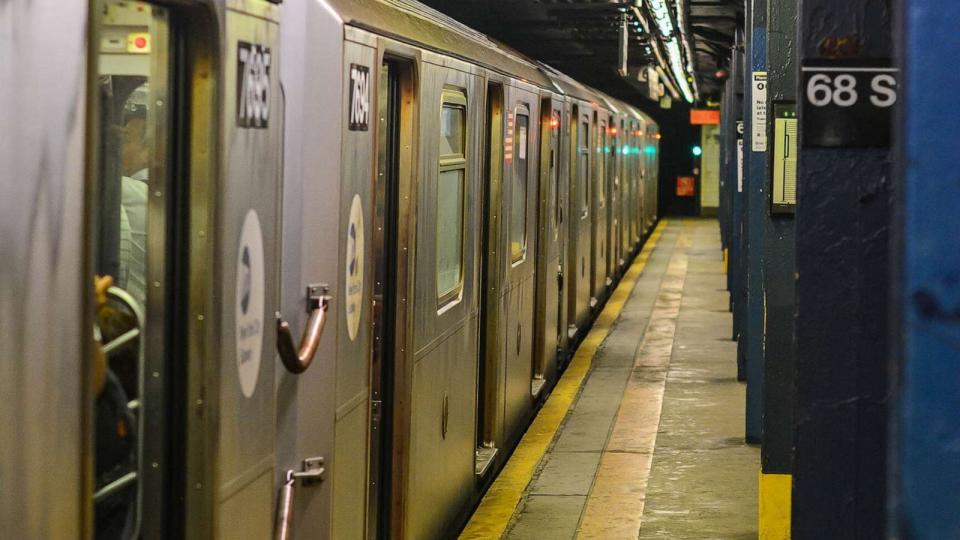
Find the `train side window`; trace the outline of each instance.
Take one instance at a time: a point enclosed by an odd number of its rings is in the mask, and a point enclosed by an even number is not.
[[[445,88],[442,97],[439,172],[437,191],[436,232],[436,278],[438,302],[441,307],[458,298],[463,286],[463,262],[464,210],[466,179],[465,130],[467,101],[464,92]]]
[[[589,131],[590,127],[588,117],[585,115],[578,131],[578,182],[581,187],[580,192],[581,196],[580,200],[581,204],[581,219],[586,218],[589,214],[590,187],[589,176]]]
[[[515,116],[514,159],[513,178],[511,194],[510,245],[512,263],[520,262],[525,258],[527,246],[527,232],[528,160],[529,111],[526,106],[520,105]]]

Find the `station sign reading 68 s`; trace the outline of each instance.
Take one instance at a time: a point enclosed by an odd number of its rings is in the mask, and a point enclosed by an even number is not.
[[[894,108],[899,98],[898,70],[886,59],[807,59],[802,66],[802,92],[803,108],[801,114],[803,147],[889,147]]]

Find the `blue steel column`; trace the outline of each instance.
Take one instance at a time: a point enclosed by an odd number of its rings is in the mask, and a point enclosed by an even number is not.
[[[957,135],[957,90],[960,86],[960,74],[954,62],[960,55],[957,25],[960,20],[960,3],[955,0],[916,0],[902,3],[900,26],[905,36],[899,44],[902,69],[901,115],[898,159],[901,163],[898,241],[895,246],[900,275],[895,284],[899,317],[894,333],[903,337],[893,358],[895,371],[900,373],[894,416],[897,421],[894,442],[891,500],[894,510],[888,535],[906,539],[960,537],[960,217],[960,186],[957,161],[960,156],[960,139]]]
[[[792,526],[793,539],[874,539],[884,537],[888,380],[887,371],[888,341],[889,235],[892,201],[890,150],[877,148],[801,148],[798,164],[798,203],[796,216],[797,302],[796,331],[797,353],[797,387]],[[801,66],[805,58],[890,58],[892,51],[890,32],[890,0],[801,0],[799,42]],[[802,131],[804,111],[802,101],[799,113]]]
[[[720,223],[722,247],[726,258],[729,254],[730,244],[730,213],[731,197],[730,156],[730,139],[728,134],[731,129],[731,120],[729,110],[728,90],[731,82],[728,78],[725,82],[724,90],[720,103],[720,113],[721,117],[719,129],[720,136],[719,140],[720,154],[720,198],[720,205],[718,217]]]
[[[768,152],[756,152],[752,150],[752,135],[755,129],[766,130],[766,125],[754,126],[752,121],[753,97],[753,72],[766,72],[766,14],[767,0],[748,0],[747,65],[751,68],[743,70],[746,82],[744,105],[745,131],[745,168],[744,189],[746,204],[745,240],[746,256],[746,286],[747,300],[745,323],[738,348],[745,361],[747,378],[746,421],[746,439],[750,442],[760,442],[762,434],[763,356],[764,330],[764,240],[768,210],[767,198],[768,172]]]
[[[764,258],[764,311],[765,319],[763,357],[763,398],[761,468],[759,488],[759,536],[763,539],[777,539],[789,537],[790,529],[789,523],[794,422],[794,382],[795,360],[794,325],[795,293],[795,235],[793,214],[771,214],[773,202],[772,175],[768,169],[766,198],[766,226]],[[795,0],[768,0],[768,91],[767,108],[769,112],[767,131],[771,157],[782,142],[775,139],[775,105],[796,103],[797,94],[796,36],[797,8]]]
[[[731,204],[732,244],[730,255],[730,273],[729,280],[733,313],[733,339],[740,341],[745,323],[746,301],[745,232],[744,192],[735,187]],[[731,83],[732,91],[729,97],[732,109],[737,112],[736,120],[744,121],[743,107],[746,80],[744,73],[744,38],[742,29],[737,27],[735,45],[732,57]],[[737,353],[737,381],[746,381],[746,365],[744,355]],[[743,166],[734,161],[734,183],[738,172],[735,167]],[[737,152],[735,144],[733,152]]]
[[[795,250],[794,217],[789,214],[772,215],[769,210],[772,205],[772,187],[766,191],[766,226],[764,260],[765,325],[764,336],[763,430],[761,459],[763,473],[768,474],[789,474],[792,465],[794,370],[794,321],[795,291],[794,266]],[[797,92],[796,37],[797,9],[796,0],[768,0],[768,110],[770,115],[767,127],[770,153],[778,142],[774,140],[774,104],[796,103]],[[771,186],[772,176],[769,171],[766,177],[767,186]]]
[[[721,140],[723,191],[722,202],[724,206],[722,216],[724,223],[724,233],[725,239],[724,246],[727,251],[728,262],[727,275],[727,288],[731,293],[729,306],[733,306],[733,283],[735,272],[735,265],[732,261],[736,248],[734,209],[737,185],[736,160],[736,124],[739,117],[736,106],[735,78],[731,77],[726,80],[721,103]],[[732,73],[733,57],[730,61]]]
[[[727,61],[728,76],[725,83],[721,101],[721,143],[723,190],[722,203],[724,207],[722,214],[724,234],[724,247],[727,251],[727,289],[730,293],[730,309],[734,304],[734,284],[737,267],[734,256],[739,241],[736,232],[735,202],[737,195],[737,135],[736,130],[737,122],[742,119],[742,80],[740,76],[742,69],[738,65],[738,55],[737,47],[741,47],[739,29],[737,29],[734,38],[734,44]],[[736,339],[735,321],[732,337]]]

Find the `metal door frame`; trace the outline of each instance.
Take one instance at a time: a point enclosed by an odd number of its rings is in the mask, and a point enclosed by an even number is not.
[[[148,227],[163,234],[150,237],[148,251],[150,278],[161,285],[148,288],[147,310],[154,315],[146,338],[147,366],[166,366],[166,373],[151,368],[151,379],[179,379],[161,417],[146,419],[165,433],[176,432],[157,448],[147,448],[152,456],[166,455],[166,470],[178,472],[176,478],[166,477],[163,500],[154,504],[168,505],[157,514],[143,513],[142,538],[212,536],[212,499],[202,487],[213,486],[213,437],[205,434],[216,433],[216,408],[203,401],[203,395],[217,387],[215,324],[202,325],[203,316],[186,319],[189,313],[212,313],[214,304],[210,291],[215,269],[208,264],[213,250],[213,190],[219,174],[219,146],[218,71],[220,54],[218,12],[212,1],[194,0],[186,2],[156,1],[145,2],[168,10],[165,32],[170,46],[153,60],[169,65],[169,92],[164,97],[151,92],[151,96],[173,104],[173,112],[167,113],[169,166],[166,178],[187,178],[177,186],[171,184],[150,192],[155,197],[166,197],[164,215],[151,214]],[[91,21],[87,47],[88,71],[85,201],[86,226],[84,253],[86,274],[93,275],[93,238],[90,220],[98,184],[100,117],[96,88],[101,25],[93,18],[104,9],[105,0],[90,0]],[[83,404],[85,484],[92,487],[94,397],[88,389]],[[92,388],[94,366],[92,341],[85,340],[83,369],[86,388]],[[93,537],[92,489],[83,491],[85,537]],[[190,230],[180,228],[168,211],[184,199],[192,202],[184,212]],[[171,373],[164,358],[154,358],[159,345],[167,358],[186,357],[184,373]],[[84,327],[90,327],[95,306],[92,294],[84,294]],[[183,236],[199,229],[201,241]],[[168,248],[180,254],[175,261],[168,260]],[[189,414],[189,402],[198,403],[197,414]],[[178,295],[179,285],[187,285],[187,296]],[[158,267],[168,279],[155,280]],[[171,501],[183,497],[184,503],[178,506]],[[186,133],[189,137],[173,137],[172,133]],[[153,155],[151,167],[157,167],[157,157]],[[175,430],[170,426],[177,423],[179,417],[180,428]],[[177,323],[166,328],[164,322]]]
[[[375,356],[371,345],[370,387],[371,395],[369,416],[372,441],[368,449],[368,492],[366,524],[367,539],[401,537],[405,524],[405,502],[411,417],[411,384],[413,373],[413,355],[410,349],[413,339],[413,303],[406,300],[413,298],[412,268],[416,226],[415,216],[417,189],[415,180],[417,157],[419,150],[416,138],[419,113],[419,50],[378,35],[375,60],[378,71],[377,82],[377,115],[376,172],[381,172],[386,156],[379,115],[384,114],[382,98],[386,98],[379,73],[385,62],[398,69],[398,102],[396,134],[395,183],[392,195],[394,212],[391,219],[394,257],[381,257],[374,244],[375,270],[394,262],[391,359],[392,366],[381,365],[379,375],[374,362]],[[378,411],[383,427],[381,438],[386,444],[375,445],[372,435]],[[374,180],[376,209],[384,200],[380,182]],[[377,477],[390,479],[389,485],[374,487]],[[390,381],[384,381],[374,378],[388,370]],[[375,392],[379,393],[381,405],[377,405]],[[373,467],[374,460],[379,462],[379,470]],[[389,389],[383,387],[382,382],[388,382]],[[374,213],[375,226],[380,223]]]
[[[502,422],[501,379],[499,355],[502,345],[499,340],[500,313],[498,308],[503,277],[500,270],[504,263],[501,259],[506,252],[496,249],[500,242],[502,217],[503,177],[504,164],[503,155],[506,103],[505,81],[487,78],[484,107],[485,155],[483,164],[486,181],[482,196],[481,212],[483,224],[480,245],[481,252],[487,255],[482,261],[479,283],[481,291],[478,321],[480,325],[479,337],[480,349],[478,360],[477,439],[476,443],[475,474],[482,478],[490,468],[498,451],[497,445]]]

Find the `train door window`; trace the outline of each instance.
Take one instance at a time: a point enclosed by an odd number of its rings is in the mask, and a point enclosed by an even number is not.
[[[578,184],[580,187],[581,219],[585,219],[589,214],[590,189],[589,174],[589,135],[590,125],[588,115],[583,115],[580,126],[577,131],[578,145]]]
[[[465,133],[467,96],[460,90],[444,89],[442,97],[439,176],[437,190],[436,235],[436,281],[439,306],[442,307],[458,299],[462,286],[464,207],[466,176]]]
[[[597,180],[598,184],[598,204],[599,208],[604,208],[606,197],[605,191],[606,167],[607,156],[609,149],[607,135],[607,122],[601,119],[598,131],[598,142],[597,153],[599,154],[598,165],[599,168]]]
[[[525,259],[527,238],[528,154],[529,108],[523,104],[516,108],[515,120],[514,155],[513,180],[511,188],[511,216],[509,230],[510,234],[511,260],[515,264]]]
[[[555,240],[559,235],[559,229],[562,224],[563,219],[559,181],[559,175],[557,170],[559,146],[558,142],[561,124],[561,118],[558,110],[553,110],[550,119],[550,147],[549,166],[550,184],[553,191],[554,205],[553,226],[554,236]]]
[[[98,42],[95,87],[98,103],[95,184],[92,245],[96,277],[95,347],[94,458],[94,538],[137,538],[145,515],[153,522],[164,519],[158,515],[163,488],[155,473],[162,471],[162,430],[153,420],[162,417],[164,389],[144,379],[146,370],[152,372],[164,356],[165,278],[166,219],[169,110],[168,88],[171,75],[167,10],[143,2],[107,0],[96,20],[101,38]],[[150,462],[153,473],[145,475],[144,464]],[[144,417],[150,418],[151,429],[146,431]]]

